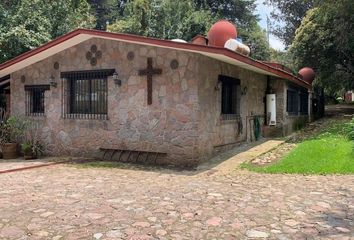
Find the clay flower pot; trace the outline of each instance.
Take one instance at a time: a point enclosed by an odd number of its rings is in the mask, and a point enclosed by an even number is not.
[[[14,159],[18,158],[18,143],[4,143],[2,147],[3,155],[3,159]]]
[[[24,159],[26,160],[37,159],[37,155],[32,151],[30,149],[25,151],[24,152]]]

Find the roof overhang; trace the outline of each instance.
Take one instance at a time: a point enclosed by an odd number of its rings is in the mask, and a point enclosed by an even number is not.
[[[45,59],[67,49],[92,38],[99,38],[131,43],[150,46],[172,49],[189,52],[198,53],[211,58],[227,63],[255,72],[266,75],[273,76],[289,80],[297,84],[307,88],[311,88],[311,85],[299,78],[285,71],[266,64],[260,61],[255,60],[241,54],[229,50],[225,48],[199,45],[187,43],[182,43],[133,35],[115,33],[84,29],[78,29],[73,31],[37,48],[27,52],[0,65],[0,78],[22,69],[30,65]]]
[[[74,46],[93,37],[86,34],[78,34],[55,44],[42,45],[46,47],[42,49],[40,47],[35,49],[21,55],[5,63],[0,65],[0,78],[38,62],[56,54],[64,50]]]

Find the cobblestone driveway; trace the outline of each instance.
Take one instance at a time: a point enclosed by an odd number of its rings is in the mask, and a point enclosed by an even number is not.
[[[202,174],[198,175],[188,172],[175,172],[166,170],[146,171],[136,170],[81,168],[62,165],[0,175],[0,239],[183,239],[246,239],[253,238],[286,239],[354,239],[354,176],[309,176],[263,175],[237,171],[226,176]]]

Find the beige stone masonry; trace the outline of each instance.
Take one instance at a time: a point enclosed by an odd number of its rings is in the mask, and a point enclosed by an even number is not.
[[[159,160],[158,164],[187,165],[195,165],[210,158],[219,152],[251,139],[252,130],[249,123],[252,116],[264,114],[264,96],[268,77],[194,53],[108,40],[97,39],[93,38],[16,72],[11,75],[11,110],[13,115],[25,115],[25,85],[48,84],[48,79],[53,76],[58,85],[45,92],[45,117],[30,118],[42,124],[41,135],[45,143],[48,155],[95,156],[100,147],[162,152],[167,153],[166,157]],[[97,69],[116,69],[122,82],[121,87],[115,84],[112,77],[108,77],[108,120],[63,119],[62,114],[63,108],[62,104],[63,98],[61,72],[91,70]],[[242,89],[248,89],[245,94],[239,96],[240,114],[238,119],[226,121],[221,120],[221,90],[216,88],[219,75],[226,75],[240,80]],[[162,74],[153,76],[152,106],[147,104],[147,81],[146,76],[138,76],[139,70],[145,69],[148,57],[153,58],[153,68],[162,68]],[[96,45],[98,50],[102,52],[102,57],[97,60],[97,66],[92,66],[86,56],[92,45]],[[172,60],[178,60],[178,69],[171,69]],[[133,52],[134,59],[129,60],[127,54]],[[55,62],[60,63],[57,71],[53,66]],[[284,103],[283,97],[279,95],[279,102]],[[25,76],[25,84],[21,80],[21,76]],[[284,106],[277,109],[281,114]]]

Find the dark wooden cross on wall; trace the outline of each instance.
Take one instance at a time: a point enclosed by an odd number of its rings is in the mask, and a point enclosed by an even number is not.
[[[154,69],[152,65],[152,58],[148,58],[147,61],[147,68],[142,70],[139,70],[139,75],[141,76],[146,75],[147,77],[147,99],[148,105],[151,105],[152,103],[152,79],[153,75],[157,75],[162,74],[162,69]]]

